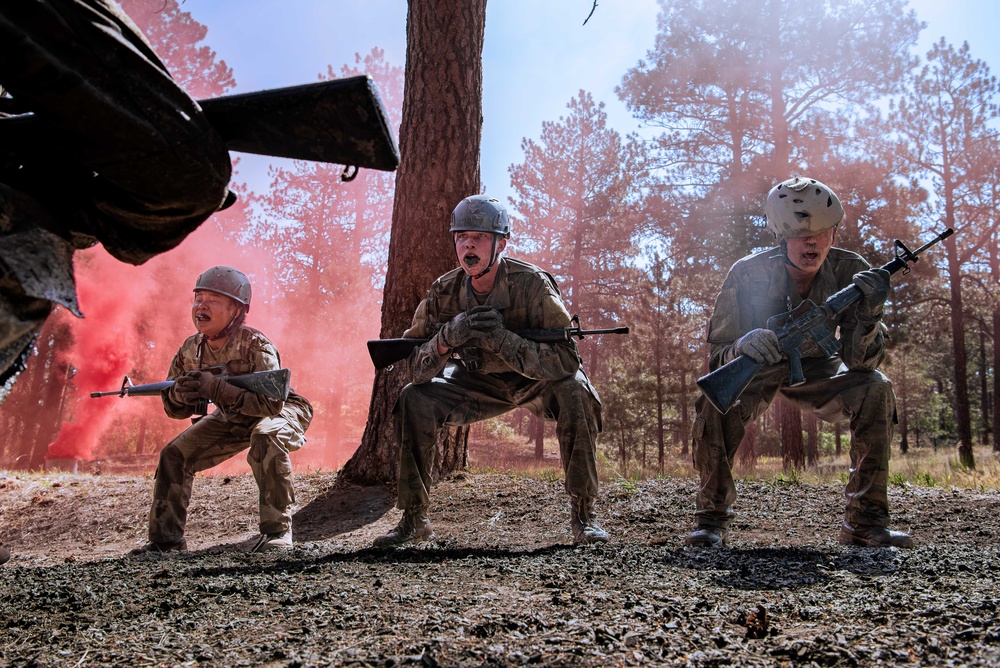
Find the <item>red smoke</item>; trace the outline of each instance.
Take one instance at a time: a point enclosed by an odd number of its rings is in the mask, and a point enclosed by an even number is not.
[[[48,449],[47,458],[71,458],[91,460],[108,456],[101,444],[111,438],[131,444],[135,437],[131,425],[138,419],[166,426],[171,435],[181,432],[189,423],[165,419],[158,397],[90,398],[90,392],[117,390],[127,374],[136,385],[164,380],[172,357],[184,339],[195,331],[189,317],[192,291],[197,276],[208,267],[221,264],[237,267],[249,275],[254,289],[252,305],[247,324],[264,332],[278,346],[284,366],[292,370],[292,386],[313,403],[316,413],[305,448],[294,457],[303,466],[337,468],[348,459],[359,442],[364,423],[373,372],[367,358],[365,340],[378,336],[378,304],[348,306],[358,315],[352,325],[355,336],[345,341],[331,341],[325,318],[308,321],[295,315],[310,307],[285,298],[268,253],[230,242],[222,229],[239,229],[245,219],[244,209],[238,205],[207,222],[175,249],[137,267],[118,262],[99,247],[76,253],[77,286],[84,319],[71,319],[74,342],[65,359],[77,372],[73,380],[74,393],[63,415],[69,416]],[[353,380],[355,392],[348,398],[323,382],[345,374]],[[242,457],[225,464],[226,473],[246,470]],[[146,453],[158,451],[164,442],[147,445]]]

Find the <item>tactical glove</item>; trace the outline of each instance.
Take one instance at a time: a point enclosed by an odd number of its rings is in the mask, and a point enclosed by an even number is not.
[[[198,392],[197,381],[191,374],[185,374],[175,379],[174,383],[167,392],[174,403],[182,405],[196,406],[201,398]]]
[[[777,336],[771,329],[759,328],[750,331],[738,340],[733,348],[736,355],[745,354],[756,362],[769,365],[775,364],[781,361],[783,355],[779,345]]]
[[[890,273],[882,268],[876,268],[857,273],[853,277],[853,282],[863,295],[856,308],[856,316],[859,321],[872,322],[881,318],[883,305],[887,298],[890,287]]]
[[[494,307],[477,307],[471,311],[469,316],[472,327],[472,336],[483,350],[495,353],[500,349],[508,332],[505,327],[502,315]]]
[[[439,334],[442,344],[450,350],[461,346],[474,336],[474,331],[482,327],[488,327],[499,314],[494,308],[486,306],[477,306],[466,312],[459,313],[442,327]],[[490,312],[497,315],[492,316]]]
[[[189,374],[190,379],[186,384],[196,392],[199,397],[207,399],[218,405],[229,406],[239,398],[243,390],[228,383],[222,378],[205,371],[194,371]]]

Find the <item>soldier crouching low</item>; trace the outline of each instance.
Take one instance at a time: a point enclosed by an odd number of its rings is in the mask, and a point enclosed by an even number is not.
[[[521,406],[541,418],[555,420],[566,489],[571,501],[571,528],[574,544],[608,541],[609,535],[597,523],[593,504],[599,492],[596,465],[596,439],[601,427],[599,396],[583,370],[574,340],[541,344],[516,335],[515,330],[568,328],[571,320],[552,276],[533,265],[501,256],[511,231],[508,213],[498,199],[482,195],[465,198],[454,210],[450,230],[460,266],[437,279],[418,308],[405,338],[430,338],[410,355],[412,382],[403,389],[394,410],[396,432],[400,447],[398,505],[404,516],[391,532],[374,540],[377,547],[433,539],[428,509],[437,434],[442,427],[464,425],[500,415]]]
[[[191,316],[198,333],[186,339],[175,356],[167,376],[176,382],[162,394],[163,405],[168,416],[182,420],[193,416],[199,403],[210,399],[216,410],[199,419],[162,449],[154,482],[153,499],[149,517],[149,542],[131,553],[186,551],[185,526],[195,473],[213,467],[249,447],[247,459],[259,489],[260,535],[252,551],[288,549],[293,548],[291,508],[295,500],[290,453],[303,447],[313,412],[308,400],[292,391],[284,402],[235,386],[203,369],[224,365],[231,376],[281,369],[278,351],[262,332],[244,325],[252,294],[247,276],[230,267],[212,267],[197,278]]]

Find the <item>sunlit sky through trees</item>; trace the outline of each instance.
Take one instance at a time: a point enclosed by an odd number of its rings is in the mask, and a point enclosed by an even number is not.
[[[521,138],[538,138],[543,121],[553,121],[566,114],[566,104],[583,89],[607,105],[608,125],[622,133],[642,130],[613,92],[626,71],[652,47],[656,32],[657,0],[601,0],[588,23],[583,25],[593,5],[592,0],[493,0],[488,4],[484,67],[484,118],[482,172],[487,191],[506,201],[512,190],[506,168],[522,161]],[[187,0],[181,7],[209,29],[206,41],[234,71],[237,92],[313,81],[332,64],[337,71],[343,64],[353,64],[355,53],[368,54],[374,46],[385,50],[387,60],[396,66],[405,64],[405,0],[369,0],[365,2],[298,0],[279,4],[271,0]],[[927,26],[921,34],[919,53],[922,57],[933,42],[943,36],[957,47],[968,40],[973,57],[986,61],[996,75],[1000,72],[1000,46],[994,32],[1000,21],[1000,4],[992,0],[912,0],[909,4]],[[251,158],[244,161],[240,172],[247,179],[265,178],[267,160]],[[808,0],[800,4],[805,12],[813,2]]]

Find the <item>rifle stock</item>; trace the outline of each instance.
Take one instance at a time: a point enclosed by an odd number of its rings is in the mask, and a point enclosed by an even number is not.
[[[347,78],[205,99],[198,102],[212,126],[219,132],[230,150],[271,156],[324,162],[389,171],[395,170],[399,162],[399,152],[375,83],[369,76],[363,75]],[[0,150],[5,154],[16,154],[20,152],[46,153],[58,158],[60,147],[51,141],[51,133],[34,113],[18,108],[28,113],[0,119]]]
[[[822,305],[817,305],[807,300],[791,311],[773,316],[768,321],[768,327],[777,333],[779,345],[790,360],[790,387],[805,382],[798,353],[799,346],[807,340],[814,341],[824,353],[831,355],[836,353],[840,345],[826,325],[826,320],[840,314],[863,296],[859,288],[851,284],[826,299]],[[744,355],[740,355],[733,360],[710,372],[696,381],[708,401],[724,415],[729,411],[763,365]],[[917,262],[919,254],[954,234],[952,227],[947,229],[914,251],[910,251],[899,239],[894,241],[895,258],[881,267],[891,275],[900,271],[909,272],[909,263]]]

